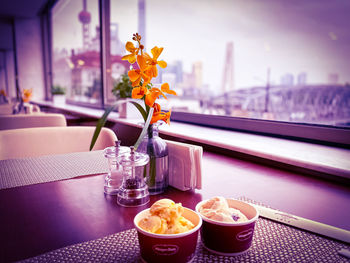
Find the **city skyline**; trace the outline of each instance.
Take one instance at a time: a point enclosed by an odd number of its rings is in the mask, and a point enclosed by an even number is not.
[[[329,3],[322,1],[310,1],[306,3],[294,0],[294,4],[273,0],[265,1],[265,5],[250,1],[251,5],[247,4],[243,1],[220,1],[221,5],[220,9],[206,1],[195,9],[197,2],[193,0],[179,3],[175,5],[167,1],[147,0],[146,5],[146,25],[147,39],[146,46],[149,48],[156,44],[165,48],[161,57],[169,63],[179,60],[183,62],[184,71],[190,72],[193,64],[199,61],[203,62],[203,84],[209,84],[211,89],[220,90],[224,67],[226,42],[232,41],[235,47],[234,52],[234,64],[235,88],[239,88],[266,84],[266,74],[267,68],[271,67],[271,84],[278,84],[282,75],[289,73],[296,76],[304,71],[307,75],[307,81],[314,84],[327,83],[329,74],[338,74],[340,83],[350,82],[350,62],[345,60],[350,52],[349,47],[350,34],[335,26],[341,24],[346,25],[350,23],[343,21],[343,13],[350,9],[350,5],[343,1],[337,1],[343,8],[340,13],[336,10],[330,9],[328,16],[323,15]],[[57,22],[56,29],[57,35],[67,22],[75,33],[74,42],[71,36],[67,41],[64,37],[54,36],[54,47],[77,48],[82,44],[81,26],[76,15],[82,10],[82,1],[65,1],[56,7],[57,12],[54,18]],[[119,37],[124,43],[130,39],[129,29],[137,29],[137,0],[132,1],[118,1],[118,7],[111,1],[111,23],[119,23]],[[97,2],[88,0],[88,9],[92,14],[91,28],[93,32],[97,22]],[[66,11],[65,5],[73,5],[69,12],[64,12],[66,19],[62,19],[60,10]],[[175,21],[180,19],[183,25],[180,31]],[[228,32],[235,32],[235,38],[228,37]],[[267,16],[271,11],[277,13],[275,17]],[[173,10],[169,15],[159,10]],[[228,17],[236,22],[228,25]],[[321,24],[308,23],[313,19]],[[338,13],[337,17],[332,16],[333,12]],[[299,23],[291,22],[297,18]],[[318,19],[322,14],[324,19]],[[232,2],[236,4],[234,10]],[[118,14],[118,19],[113,17]],[[289,12],[283,12],[288,8]],[[251,16],[256,17],[253,21]],[[247,13],[251,15],[244,17]],[[209,22],[214,20],[215,24]]]

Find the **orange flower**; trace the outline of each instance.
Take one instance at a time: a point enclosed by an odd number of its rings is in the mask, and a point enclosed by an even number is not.
[[[167,99],[166,94],[165,96],[164,92],[170,94],[177,95],[175,91],[171,90],[170,91],[169,85],[168,83],[164,83],[163,85],[162,83],[161,89],[153,87],[146,96],[145,101],[146,105],[152,107],[155,102],[156,99],[161,95],[166,99]]]
[[[170,89],[170,88],[168,83],[165,83],[161,85],[161,89],[163,93],[164,92],[168,94],[177,95],[175,91],[171,90]]]
[[[161,110],[161,108],[159,104],[158,103],[154,103],[153,107],[154,109],[153,113],[154,111],[154,113],[162,111]]]
[[[156,121],[162,120],[168,124],[170,124],[170,119],[171,111],[167,112],[168,113],[164,112],[161,111],[161,107],[158,103],[154,103],[153,105],[153,109],[154,109],[152,118],[150,123],[152,124],[158,122]]]
[[[133,87],[138,86],[140,83],[142,78],[144,84],[148,84],[149,83],[151,79],[150,72],[148,69],[146,62],[145,57],[141,55],[138,55],[137,58],[137,63],[139,67],[139,69],[129,71],[128,74],[129,77]]]
[[[132,98],[135,99],[141,99],[150,92],[149,91],[145,86],[139,86],[141,87],[137,87],[133,88],[132,93]]]
[[[32,89],[25,89],[23,90],[23,94],[22,96],[23,102],[29,102],[32,96]]]
[[[132,42],[126,42],[126,50],[131,53],[122,57],[123,60],[128,60],[131,65],[137,62],[139,68],[129,70],[128,75],[133,87],[131,98],[136,99],[144,99],[145,105],[153,108],[153,114],[150,124],[154,123],[160,120],[170,124],[170,118],[171,112],[162,112],[159,104],[155,102],[162,95],[166,100],[167,98],[165,94],[177,95],[175,91],[170,89],[169,84],[167,83],[162,84],[160,88],[154,87],[150,88],[151,79],[158,76],[157,64],[162,68],[167,68],[167,62],[158,59],[164,49],[156,46],[151,50],[152,58],[150,55],[143,51],[144,47],[141,43],[141,36],[137,33],[133,35],[132,39],[138,43],[136,48]]]
[[[129,63],[132,64],[136,62],[136,56],[139,50],[139,48],[136,48],[133,43],[128,41],[125,46],[127,51],[128,51],[132,54],[128,54],[122,57],[122,60],[128,60]]]
[[[161,120],[168,124],[170,124],[170,119],[171,111],[167,112],[154,112],[151,120],[150,124],[156,123],[157,121]]]
[[[6,91],[3,89],[0,90],[0,95],[6,97],[7,95],[6,96]]]
[[[165,94],[158,88],[153,87],[153,88],[150,89],[148,94],[146,95],[145,102],[147,106],[153,107],[153,103],[154,104],[156,99],[161,95],[165,97],[163,98],[166,98]]]
[[[169,125],[170,125],[170,121],[171,111],[170,109],[166,114],[165,112],[165,115],[162,120]]]
[[[150,122],[150,124],[156,123],[157,121],[161,120],[162,116],[162,113],[160,112],[156,112],[158,113],[154,113]]]
[[[161,68],[165,68],[167,67],[167,63],[164,61],[163,60],[159,61],[157,60],[163,50],[163,48],[158,48],[156,45],[151,51],[153,58],[149,55],[150,54],[145,53],[146,60],[148,65],[150,65],[151,75],[153,77],[157,77],[158,73],[158,71],[156,65],[158,64]]]

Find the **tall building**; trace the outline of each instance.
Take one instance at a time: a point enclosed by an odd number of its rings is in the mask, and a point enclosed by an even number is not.
[[[89,44],[89,51],[95,51],[100,52],[100,28],[101,27],[97,26],[95,28],[95,36],[91,38],[91,40]],[[83,50],[86,51],[86,49]]]
[[[222,83],[222,91],[223,93],[234,89],[234,49],[233,42],[228,42],[226,48],[223,76]]]
[[[198,61],[200,62],[196,62],[193,64],[192,73],[194,77],[194,87],[199,89],[200,88],[203,86],[203,69],[202,62]]]
[[[184,72],[183,77],[184,88],[186,89],[190,89],[194,87],[195,85],[195,79],[193,73],[192,75],[192,71],[191,73]]]
[[[293,86],[294,84],[294,76],[290,73],[288,73],[286,74],[281,77],[280,84],[283,86]]]
[[[143,44],[146,48],[146,9],[145,0],[139,0],[138,3],[138,33],[141,35]]]
[[[111,55],[121,55],[125,53],[125,51],[124,44],[120,41],[119,36],[119,27],[117,23],[111,23],[110,26],[110,51]],[[89,50],[100,51],[100,27],[96,26],[95,36],[91,39],[89,47]]]
[[[328,84],[334,85],[338,84],[339,79],[339,75],[336,73],[330,73],[328,76]]]
[[[182,61],[181,61],[178,60],[173,63],[168,63],[167,67],[164,69],[162,69],[163,73],[171,73],[175,74],[176,77],[175,80],[176,83],[181,83],[183,80],[183,68]]]
[[[124,54],[125,50],[124,45],[120,40],[119,37],[119,25],[116,23],[111,23],[110,26],[110,49],[111,55],[119,55]]]
[[[88,49],[90,44],[90,29],[91,15],[87,10],[87,0],[83,0],[83,10],[79,13],[78,17],[80,22],[82,23],[83,41],[83,49],[84,51]]]
[[[302,72],[298,74],[297,79],[297,85],[302,86],[307,84],[307,74],[304,72]]]

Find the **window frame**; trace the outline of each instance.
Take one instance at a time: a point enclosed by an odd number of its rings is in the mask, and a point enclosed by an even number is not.
[[[171,120],[186,123],[209,127],[245,132],[282,138],[298,140],[320,144],[324,144],[334,146],[346,148],[350,147],[350,128],[334,127],[325,125],[311,124],[306,124],[276,121],[255,119],[234,117],[229,116],[213,115],[193,113],[174,111],[172,113]]]
[[[40,18],[41,34],[42,44],[43,62],[44,74],[45,100],[52,100],[51,89],[53,83],[52,80],[52,15],[51,11],[53,7],[59,0],[50,0],[42,9],[40,12]]]

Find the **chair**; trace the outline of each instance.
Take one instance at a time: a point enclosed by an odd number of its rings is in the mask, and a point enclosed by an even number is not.
[[[0,115],[7,115],[12,114],[13,110],[13,105],[9,103],[7,104],[1,104],[0,107]]]
[[[67,126],[67,123],[64,114],[42,113],[37,113],[35,114],[28,114],[6,115],[0,115],[0,130],[15,129],[23,128],[46,127],[50,127]]]
[[[88,151],[95,127],[83,126],[72,126],[68,127],[52,127],[30,128],[7,130],[0,131],[0,160],[15,158],[35,157],[39,156],[55,154],[60,154],[76,152],[84,152]],[[93,150],[101,150],[107,147],[114,145],[117,137],[111,129],[106,128],[102,128],[101,132],[97,140]]]

